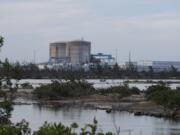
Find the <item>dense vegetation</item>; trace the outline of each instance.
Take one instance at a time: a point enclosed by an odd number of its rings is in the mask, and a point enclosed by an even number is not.
[[[78,132],[76,132],[76,129],[79,127],[77,123],[73,123],[69,126],[64,126],[63,124],[59,123],[51,123],[45,122],[39,129],[39,130],[32,132],[30,128],[29,129],[29,124],[24,120],[21,121],[21,122],[14,125],[14,124],[5,125],[1,126],[0,124],[0,135],[116,135],[110,132],[105,133],[101,132],[98,132],[98,123],[96,119],[94,119],[93,124],[88,124]]]
[[[159,84],[161,85],[157,85],[151,86],[149,87],[146,92],[146,96],[148,100],[151,100],[157,103],[158,104],[163,106],[168,109],[179,110],[180,108],[180,90],[179,88],[173,89],[172,89],[165,84]]]
[[[22,72],[20,64],[18,63],[12,65],[8,60],[9,59],[5,59],[5,60],[6,61],[1,63],[0,72],[0,87],[3,88],[7,88],[12,90],[13,88],[16,89],[18,88],[18,83],[19,81],[22,77]],[[13,87],[12,79],[16,80],[15,81],[15,85]]]
[[[55,99],[59,99],[63,97],[73,97],[88,96],[94,93],[95,93],[95,89],[88,83],[84,81],[80,80],[74,80],[72,81],[64,81],[66,82],[58,81],[52,81],[52,83],[47,85],[43,85],[35,89],[34,94],[39,98],[44,98]]]
[[[34,95],[38,97],[39,98],[58,99],[70,97],[76,97],[89,96],[94,94],[105,95],[114,94],[118,95],[119,99],[123,97],[125,97],[129,96],[133,94],[140,94],[140,90],[139,89],[135,87],[131,88],[126,84],[118,86],[111,87],[106,89],[101,89],[95,90],[93,86],[87,82],[82,80],[70,80],[63,82],[64,81],[60,81],[56,80],[58,81],[52,81],[52,83],[47,85],[42,85],[34,90]]]
[[[34,135],[114,135],[110,132],[106,133],[100,132],[97,131],[97,127],[98,123],[96,119],[94,119],[93,124],[88,124],[83,128],[81,129],[80,133],[76,133],[75,131],[78,127],[78,124],[74,123],[69,127],[67,127],[61,124],[62,123],[56,124],[50,124],[46,122],[38,131],[33,134]]]
[[[114,94],[118,94],[118,97],[121,98],[133,95],[133,94],[137,95],[135,94],[140,94],[140,90],[136,87],[134,87],[130,88],[127,84],[123,84],[125,85],[116,86],[105,89],[100,89],[99,88],[98,93],[104,95]]]
[[[70,67],[64,68],[58,68],[50,69],[46,68],[41,70],[35,64],[31,63],[25,63],[19,64],[18,62],[16,63],[12,63],[10,64],[9,73],[10,76],[14,77],[14,75],[18,75],[18,76],[23,78],[24,79],[50,79],[55,79],[55,78],[59,79],[66,78],[67,75],[70,74],[77,77],[77,78],[92,79],[99,79],[103,78],[108,79],[124,79],[128,78],[133,79],[172,79],[179,79],[180,77],[180,73],[177,69],[172,66],[168,71],[164,71],[158,72],[153,71],[152,67],[149,67],[149,71],[143,71],[139,72],[135,67],[127,68],[125,69],[118,66],[118,64],[111,66],[103,65],[105,66],[99,65],[100,64],[95,65],[88,70],[84,70],[83,68],[78,69],[68,68]],[[0,71],[6,70],[6,67],[2,66],[0,66]],[[16,74],[11,73],[14,69],[16,72]]]
[[[117,64],[113,66],[108,66],[106,65],[102,66],[98,64],[92,67],[87,71],[83,69],[75,70],[77,69],[67,68],[62,68],[50,69],[46,68],[42,70],[38,69],[38,68],[35,64],[29,63],[31,64],[27,64],[21,65],[22,74],[22,78],[28,78],[38,79],[47,78],[52,79],[56,78],[60,79],[65,78],[67,74],[72,74],[77,77],[79,78],[90,79],[98,79],[102,78],[109,79],[124,79],[128,78],[139,79],[170,79],[174,78],[179,79],[180,77],[180,72],[172,66],[168,71],[164,71],[158,72],[153,71],[152,67],[149,67],[149,71],[144,71],[138,72],[136,68],[135,67],[127,68],[125,69],[118,66],[118,64]]]
[[[8,99],[6,94],[7,93],[0,90],[0,100],[1,98],[0,107],[0,125],[3,124],[9,124],[10,123],[9,119],[11,116],[11,111],[13,110],[12,103],[11,99]]]
[[[1,72],[0,77],[0,125],[7,124],[11,123],[10,122],[9,117],[10,119],[11,113],[12,109],[13,111],[12,105],[12,101],[10,96],[8,99],[7,95],[7,92],[2,91],[2,84],[3,86],[2,82],[5,82],[8,89],[11,90],[11,83],[9,75],[9,67],[6,61],[5,63],[3,63],[4,70]],[[0,47],[2,47],[4,42],[4,38],[0,36]]]

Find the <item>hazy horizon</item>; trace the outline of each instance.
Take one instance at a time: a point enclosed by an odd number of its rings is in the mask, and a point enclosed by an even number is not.
[[[92,53],[98,53],[98,52],[111,54],[115,57],[117,49],[118,51],[118,61],[120,62],[129,60],[128,59],[129,50],[132,54],[132,60],[163,60],[180,61],[179,45],[180,41],[179,35],[180,35],[180,0],[98,0],[28,0],[5,0],[7,1],[0,0],[0,33],[5,39],[5,43],[0,54],[1,59],[7,58],[11,61],[27,61],[29,62],[33,60],[33,53],[36,52],[36,62],[44,62],[49,60],[49,43],[55,41],[74,40],[83,38],[86,40],[91,41],[92,45]]]

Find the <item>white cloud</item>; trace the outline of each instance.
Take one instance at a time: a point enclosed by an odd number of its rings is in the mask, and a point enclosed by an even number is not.
[[[136,16],[124,18],[122,19],[117,17],[113,18],[103,18],[105,19],[101,21],[104,22],[105,22],[110,25],[114,26],[114,30],[124,30],[133,28],[142,29],[157,29],[155,30],[164,29],[175,29],[180,28],[180,16],[179,16],[175,13],[166,13],[158,14],[160,13],[151,15],[153,14],[142,16]]]
[[[155,46],[159,46],[163,44],[172,43],[172,42],[177,45],[179,41],[178,35],[180,35],[180,16],[179,12],[169,11],[164,12],[164,11],[152,13],[146,13],[139,15],[130,15],[121,17],[120,15],[103,15],[95,14],[98,10],[91,12],[96,9],[89,6],[89,2],[93,2],[90,0],[85,1],[83,0],[34,0],[28,1],[18,0],[14,0],[14,2],[4,2],[0,4],[0,27],[1,33],[7,37],[10,42],[7,42],[7,50],[5,47],[4,53],[9,57],[16,59],[21,59],[22,56],[26,56],[30,57],[32,52],[36,48],[42,48],[39,55],[42,56],[42,60],[44,61],[48,59],[48,43],[54,40],[63,40],[76,38],[80,38],[81,36],[85,36],[88,40],[92,40],[95,45],[93,45],[93,50],[97,52],[97,51],[111,51],[112,53],[113,48],[118,48],[120,43],[122,45],[121,47],[128,51],[132,43],[139,49],[144,47]],[[18,53],[21,47],[28,48],[28,51]],[[153,0],[152,3],[158,2],[162,2],[162,0],[157,1]],[[17,53],[17,56],[12,56],[14,51]],[[15,42],[15,46],[10,46],[13,42]],[[144,0],[143,4],[144,2],[148,3],[151,1]],[[19,41],[22,37],[25,40]],[[31,36],[31,39],[26,37]],[[111,47],[108,45],[112,43]],[[142,2],[143,0],[139,0]]]
[[[41,2],[43,1],[38,0],[38,1],[27,2],[7,3],[0,5],[0,11],[3,15],[0,15],[1,19],[0,24],[1,32],[6,33],[8,32],[16,34],[23,33],[29,33],[43,31],[51,29],[56,29],[60,28],[61,30],[66,28],[66,24],[70,23],[79,22],[78,19],[81,20],[78,18],[83,18],[83,16],[85,16],[88,11],[83,3],[73,2],[71,3],[72,0],[52,0],[51,2],[47,1],[48,0]]]

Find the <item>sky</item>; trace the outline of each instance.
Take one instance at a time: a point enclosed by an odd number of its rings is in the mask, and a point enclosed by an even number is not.
[[[0,0],[0,33],[5,39],[5,44],[1,49],[0,56],[1,60],[7,57],[12,62],[18,61],[23,62],[32,62],[35,54],[36,58],[36,62],[44,62],[49,60],[49,43],[52,42],[59,41],[74,40],[83,38],[85,40],[91,41],[92,45],[92,53],[97,53],[99,52],[112,54],[115,58],[117,51],[118,62],[123,62],[128,60],[129,51],[131,52],[132,60],[136,61],[141,60],[163,60],[180,61],[180,0]]]

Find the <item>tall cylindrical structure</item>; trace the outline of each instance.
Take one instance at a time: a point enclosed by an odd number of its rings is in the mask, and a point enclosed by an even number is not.
[[[91,44],[90,42],[81,40],[74,40],[76,41],[59,42],[51,43],[50,46],[50,61],[53,63],[70,63],[74,65],[79,64],[89,63],[90,62]]]
[[[82,40],[78,41],[72,41],[67,43],[69,50],[69,56],[71,59],[71,63],[74,64],[78,64],[89,63],[90,59],[91,43],[86,41],[81,41]]]

